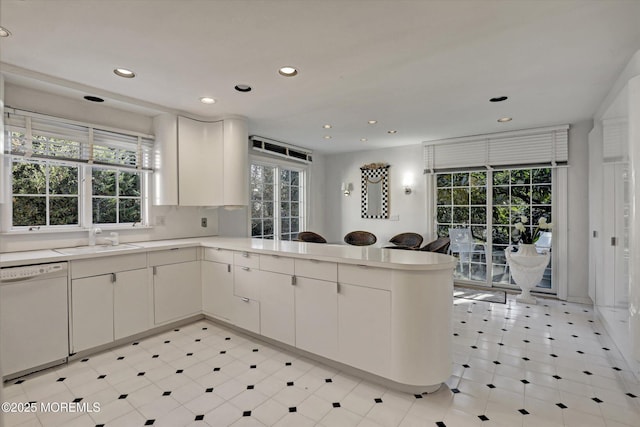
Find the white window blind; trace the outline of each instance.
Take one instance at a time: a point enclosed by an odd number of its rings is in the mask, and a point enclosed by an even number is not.
[[[545,164],[554,165],[568,162],[568,133],[569,125],[550,128],[542,128],[482,135],[425,142],[423,145],[424,151],[425,171],[430,172],[441,170],[480,167],[488,167]]]
[[[603,159],[608,162],[615,161],[621,161],[629,159],[627,150],[628,146],[628,121],[623,118],[621,119],[609,119],[603,120]]]
[[[152,170],[151,157],[153,146],[153,136],[96,126],[40,114],[10,109],[5,110],[6,153],[15,156],[34,158],[54,159],[74,163],[85,163],[148,171]]]

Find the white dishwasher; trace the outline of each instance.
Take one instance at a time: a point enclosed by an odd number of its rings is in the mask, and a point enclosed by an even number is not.
[[[69,354],[68,311],[68,268],[66,262],[4,268],[0,269],[0,360],[2,364],[1,372],[6,380],[38,369],[65,362]]]

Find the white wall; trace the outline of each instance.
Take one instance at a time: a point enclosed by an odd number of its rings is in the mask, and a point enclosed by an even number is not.
[[[379,247],[388,245],[388,240],[396,234],[404,232],[414,232],[422,234],[426,241],[432,236],[426,236],[429,217],[426,211],[426,199],[423,154],[422,144],[394,148],[327,155],[325,161],[325,236],[329,242],[342,242],[345,233],[356,230],[367,230],[377,235]],[[360,167],[366,164],[385,162],[389,164],[390,216],[399,219],[361,219],[361,180]],[[404,195],[403,181],[407,175],[413,176],[412,194]],[[353,183],[353,190],[350,196],[344,196],[341,191],[341,182]]]
[[[152,134],[152,117],[140,114],[124,111],[78,99],[74,99],[9,84],[5,84],[5,104],[12,107],[84,122]],[[118,230],[123,242],[218,235],[218,209],[193,207],[149,206],[149,220],[153,228]],[[84,245],[88,242],[87,232],[55,233],[33,232],[36,234],[0,234],[0,252],[40,249]],[[207,218],[208,226],[205,228],[200,225],[202,217]]]

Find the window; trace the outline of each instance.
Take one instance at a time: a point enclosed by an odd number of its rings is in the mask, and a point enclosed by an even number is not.
[[[530,230],[544,216],[550,223],[552,219],[552,185],[553,169],[546,167],[479,171],[461,171],[436,174],[436,224],[438,237],[450,236],[450,229],[469,229],[473,241],[463,249],[452,247],[453,254],[460,259],[454,275],[459,280],[506,286],[514,285],[507,266],[504,250],[518,240],[518,233],[513,225],[523,216],[528,217]],[[552,289],[552,273],[550,264],[538,288]]]
[[[107,225],[145,223],[146,181],[150,168],[152,137],[96,128],[88,125],[48,116],[8,109],[5,117],[7,145],[4,150],[11,162],[6,182],[11,183],[4,189],[10,192],[11,204],[3,209],[3,230],[55,228],[75,229],[96,224]]]
[[[253,162],[250,167],[251,231],[251,237],[270,239],[278,238],[284,240],[293,240],[297,238],[297,234],[304,228],[304,184],[305,170],[291,167]]]

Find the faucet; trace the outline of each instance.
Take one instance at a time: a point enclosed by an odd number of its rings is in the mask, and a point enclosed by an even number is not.
[[[119,236],[117,232],[111,232],[110,235],[110,237],[106,237],[105,240],[111,243],[112,246],[116,246],[119,245]]]
[[[98,227],[94,227],[90,229],[89,229],[88,233],[89,239],[89,246],[95,246],[96,242],[96,235],[102,233],[102,230]]]

